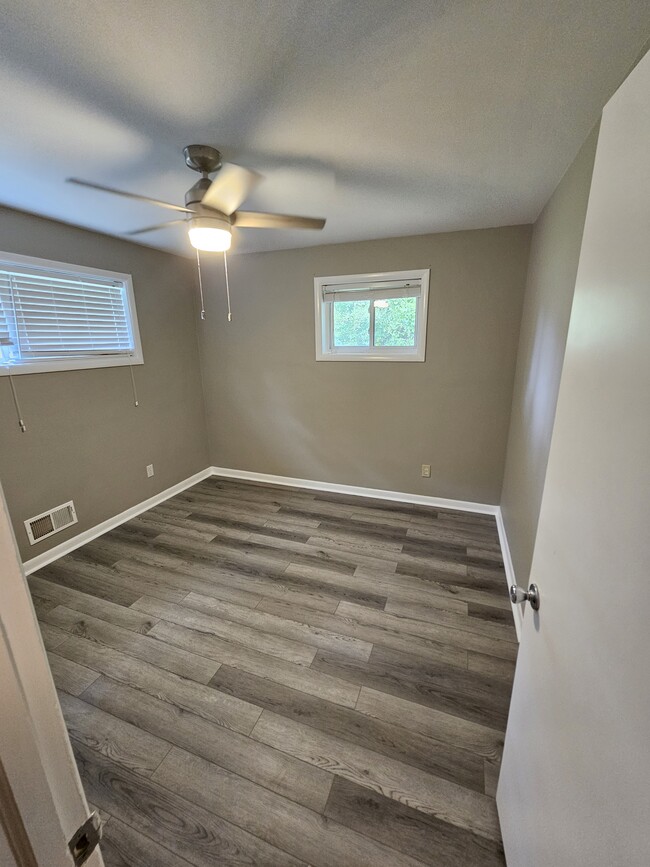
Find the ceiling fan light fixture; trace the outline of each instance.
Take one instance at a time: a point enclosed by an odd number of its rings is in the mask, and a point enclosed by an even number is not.
[[[200,251],[209,252],[224,252],[230,249],[232,239],[232,235],[229,224],[222,220],[206,217],[198,217],[190,220],[188,230],[189,240],[193,247]]]

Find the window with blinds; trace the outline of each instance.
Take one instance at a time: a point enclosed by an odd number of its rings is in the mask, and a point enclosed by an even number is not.
[[[429,270],[315,278],[316,360],[357,361],[425,361],[429,276]]]
[[[142,358],[130,276],[30,258],[0,254],[0,374],[25,373],[142,363]]]

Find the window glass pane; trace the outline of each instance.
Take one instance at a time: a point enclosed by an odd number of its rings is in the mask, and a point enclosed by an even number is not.
[[[375,323],[374,346],[398,346],[411,347],[415,346],[417,299],[413,297],[378,300],[374,301]]]
[[[370,312],[370,306],[368,301],[338,301],[333,303],[333,337],[334,347],[369,347]]]

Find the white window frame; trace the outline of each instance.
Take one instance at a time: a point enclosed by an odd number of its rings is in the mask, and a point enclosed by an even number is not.
[[[4,252],[0,252],[0,268],[22,267],[38,270],[46,270],[58,271],[71,276],[92,276],[120,282],[124,285],[128,310],[128,322],[133,345],[132,352],[125,354],[84,356],[46,360],[36,360],[13,365],[0,364],[0,376],[28,374],[61,371],[137,365],[144,364],[139,328],[131,275],[90,267]]]
[[[316,361],[368,361],[425,362],[430,273],[430,269],[413,270],[349,275],[314,277]],[[369,347],[335,347],[333,341],[333,302],[324,301],[323,287],[342,286],[356,283],[372,287],[372,283],[399,282],[407,282],[412,280],[420,282],[420,294],[417,301],[415,347],[373,347],[374,336],[373,327],[374,318],[371,313],[370,322]],[[350,300],[354,300],[353,290],[350,294]]]

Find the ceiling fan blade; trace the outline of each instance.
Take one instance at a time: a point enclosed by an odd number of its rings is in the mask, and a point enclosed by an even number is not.
[[[169,221],[159,224],[143,228],[130,231],[125,233],[127,235],[132,236],[141,234],[165,228],[172,225],[181,224],[185,224],[187,221],[184,219],[178,219]]]
[[[326,220],[322,218],[317,218],[289,215],[242,211],[238,211],[234,216],[234,225],[238,228],[260,228],[283,229],[313,229],[320,230],[325,226]]]
[[[186,213],[193,213],[190,209],[134,193],[128,192],[76,178],[68,178],[67,182],[81,186],[105,192],[148,203],[156,205],[165,208]]]
[[[234,164],[224,163],[202,199],[201,205],[215,209],[227,215],[231,215],[250,194],[263,177],[258,173]]]

